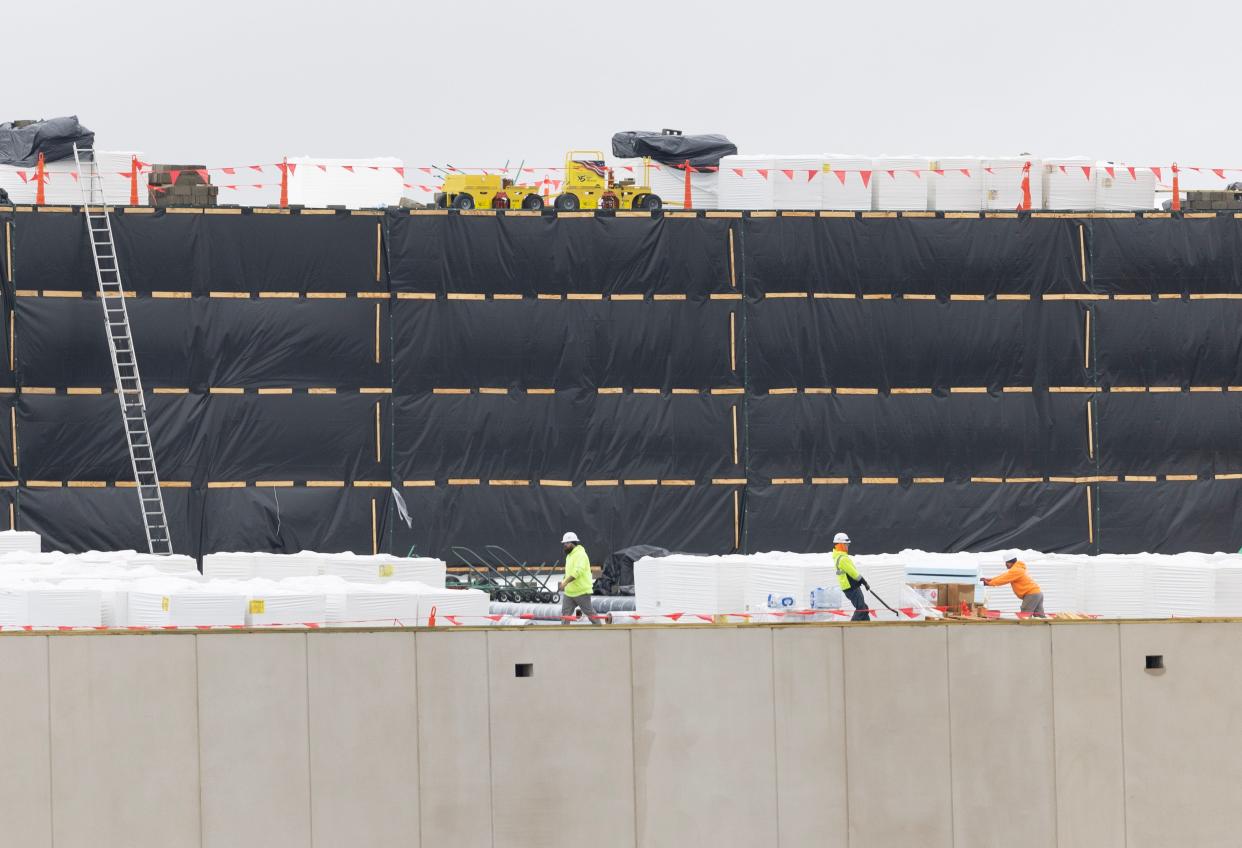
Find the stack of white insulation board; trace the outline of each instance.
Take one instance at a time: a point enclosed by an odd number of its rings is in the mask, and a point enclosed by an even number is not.
[[[1132,211],[1151,209],[1155,207],[1155,190],[1156,178],[1154,173],[1150,168],[1129,166],[1110,162],[1102,162],[1096,164],[1095,177],[1095,209],[1113,211]]]
[[[731,210],[754,210],[775,209],[771,164],[772,157],[764,155],[731,155],[720,159],[718,185],[718,208]]]
[[[1070,211],[1094,209],[1096,199],[1095,195],[1096,163],[1081,157],[1043,159],[1040,177],[1042,203],[1033,202],[1033,208]]]
[[[144,157],[142,153],[96,151],[105,197],[109,205],[128,205],[131,194],[130,173],[133,156]],[[71,158],[45,163],[44,201],[49,205],[68,205],[81,204],[82,198],[75,159]],[[33,204],[37,197],[37,165],[23,166],[0,165],[0,187],[7,191],[12,202],[18,204]],[[138,177],[138,203],[145,206],[148,201],[147,175],[144,171]]]
[[[101,592],[94,589],[67,586],[63,584],[31,581],[20,584],[0,585],[0,625],[5,626],[46,628],[67,627],[100,627],[103,622]]]
[[[358,555],[349,553],[327,555],[322,573],[356,582],[381,583],[392,581],[416,581],[432,586],[445,586],[446,566],[442,560],[432,558],[398,557],[386,554],[370,555]]]
[[[650,175],[652,192],[660,198],[665,207],[680,209],[684,207],[685,183],[685,169],[666,164],[653,163],[650,169]],[[709,210],[718,208],[719,173],[717,169],[711,170],[694,170],[691,174],[692,208]]]
[[[875,159],[875,170],[872,181],[873,208],[877,210],[924,211],[928,209],[928,171],[931,160],[925,157],[907,156],[883,156]]]
[[[389,157],[350,159],[331,159],[308,157],[296,157],[288,160],[290,167],[288,186],[289,203],[315,208],[338,206],[353,209],[384,208],[398,205],[404,189],[403,160]]]
[[[821,208],[825,210],[854,211],[867,211],[872,209],[872,194],[871,183],[874,178],[874,163],[872,159],[855,155],[830,153],[823,156],[823,174],[820,182],[821,194]]]
[[[129,585],[127,611],[128,627],[170,627],[241,626],[245,624],[247,597],[230,582],[224,582],[219,589],[214,584],[189,581],[174,577],[163,577],[135,581]]]
[[[41,542],[40,536],[36,533],[28,531],[16,531],[10,530],[0,532],[0,555],[11,553],[32,553],[36,554],[40,552]]]
[[[785,155],[774,157],[770,173],[775,207],[779,209],[800,210],[817,210],[823,206],[823,169],[824,159],[822,155]]]
[[[995,157],[981,160],[980,164],[983,174],[983,211],[1014,211],[1020,208],[1024,200],[1022,184],[1024,179],[1024,168],[1027,162],[1031,163],[1029,175],[1029,188],[1031,195],[1031,210],[1043,209],[1042,162],[1024,157]]]
[[[982,159],[957,157],[932,160],[928,178],[928,209],[935,211],[979,211],[983,209],[984,191],[984,174],[981,164]]]

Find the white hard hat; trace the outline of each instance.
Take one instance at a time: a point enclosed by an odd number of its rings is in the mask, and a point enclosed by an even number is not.
[[[850,544],[851,540],[847,534],[843,532],[839,532],[834,536],[833,543],[836,544]]]
[[[570,531],[565,533],[562,539],[562,544],[564,544],[572,542],[576,543],[580,541],[576,535],[573,531]]]

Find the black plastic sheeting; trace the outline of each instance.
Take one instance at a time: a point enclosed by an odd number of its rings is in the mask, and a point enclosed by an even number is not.
[[[736,154],[738,149],[728,138],[719,134],[669,134],[647,131],[626,131],[614,134],[612,138],[612,154],[620,158],[631,158],[648,157],[659,162],[672,165],[683,165],[688,161],[693,168],[717,166],[721,157]]]
[[[580,534],[595,558],[638,543],[688,551],[827,550],[836,531],[848,530],[861,552],[1019,547],[1081,552],[1237,549],[1242,466],[1242,355],[1236,219],[734,217],[368,214],[155,213],[114,216],[129,307],[176,550],[192,554],[224,550],[380,550],[452,557],[450,546],[500,544],[527,562],[555,562],[566,529]],[[5,363],[0,364],[0,525],[40,531],[49,549],[136,548],[144,545],[125,447],[82,216],[45,212],[0,213]],[[414,527],[395,519],[392,486],[408,504]]]
[[[395,341],[395,388],[407,394],[439,387],[610,388],[708,389],[740,385],[740,377],[731,364],[729,305],[727,301],[616,302],[594,301],[433,301],[403,300],[393,304],[393,323],[404,330]]]
[[[755,485],[747,488],[747,547],[754,551],[781,550],[829,551],[833,537],[841,528],[848,528],[854,553],[893,552],[908,548],[935,551],[992,550],[1007,548],[1029,548],[1048,552],[1089,553],[1085,486],[1066,484],[988,484],[946,483],[895,485]]]
[[[21,166],[35,166],[41,152],[46,163],[74,157],[74,144],[83,149],[94,148],[94,133],[80,124],[76,115],[36,121],[21,127],[15,127],[13,122],[0,123],[0,165]]]
[[[747,314],[747,359],[751,388],[759,392],[785,387],[935,388],[1065,386],[1089,384],[1084,363],[1085,327],[1084,308],[1075,302],[1019,302],[988,300],[983,302],[771,299],[752,305]]]

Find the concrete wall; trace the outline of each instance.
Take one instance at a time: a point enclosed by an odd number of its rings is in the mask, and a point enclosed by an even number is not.
[[[0,635],[0,846],[437,846],[517,848],[587,844],[633,848],[682,844],[812,846],[1144,846],[1237,844],[1235,815],[1242,798],[1242,623],[1025,623],[939,625],[509,629],[452,631],[88,634]],[[1146,656],[1163,655],[1164,672],[1145,671]]]

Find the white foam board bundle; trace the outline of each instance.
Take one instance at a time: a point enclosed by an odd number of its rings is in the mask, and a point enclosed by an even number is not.
[[[143,153],[96,151],[106,199],[109,205],[128,205],[130,197],[130,178],[122,175],[131,170],[132,155],[143,159]],[[80,204],[82,200],[75,159],[71,158],[46,163],[45,202],[49,205],[67,205]],[[0,187],[5,189],[14,203],[34,203],[37,196],[36,165],[20,166],[0,165]],[[139,204],[144,205],[149,201],[146,174],[141,172],[138,179]]]
[[[203,584],[172,577],[133,581],[128,596],[128,625],[153,627],[238,626],[245,624],[247,595],[240,590],[227,588],[216,590],[210,583]]]
[[[1147,606],[1146,563],[1142,558],[1130,556],[1101,556],[1089,557],[1080,567],[1079,579],[1082,585],[1082,612],[1104,618],[1141,618],[1145,616]]]
[[[203,576],[213,580],[242,580],[254,578],[256,570],[256,554],[248,552],[221,552],[203,555]]]
[[[1121,163],[1101,162],[1096,164],[1095,183],[1095,208],[1101,210],[1121,211],[1154,209],[1155,205],[1155,174],[1150,168],[1127,166]]]
[[[685,174],[684,170],[668,165],[652,162],[651,173],[652,192],[660,197],[664,206],[679,209],[684,207],[684,196]],[[691,173],[692,209],[718,209],[718,188],[719,174],[717,170],[707,171],[697,170]]]
[[[10,530],[0,532],[0,554],[40,554],[41,538],[38,533],[27,531],[17,531]]]
[[[1098,176],[1095,162],[1080,157],[1043,159],[1041,171],[1042,205],[1033,204],[1034,208],[1073,211],[1094,209],[1096,201],[1096,180]]]
[[[382,585],[362,584],[348,584],[343,593],[336,595],[327,595],[327,621],[328,625],[364,627],[408,627],[417,624],[419,612],[419,593],[414,583],[390,583]]]
[[[373,208],[384,208],[398,205],[403,192],[405,179],[397,169],[404,169],[403,160],[390,157],[339,159],[329,159],[318,157],[295,157],[288,160],[291,168],[288,184],[289,203],[315,208],[342,206],[352,209]],[[279,176],[278,169],[268,168],[273,171]]]
[[[385,554],[373,555],[358,555],[349,553],[327,555],[323,573],[355,582],[379,584],[391,581],[415,581],[442,588],[445,584],[446,566],[442,560],[425,557],[399,557]]]
[[[1215,606],[1216,572],[1211,566],[1203,562],[1177,562],[1178,557],[1151,557],[1147,564],[1145,577],[1148,603],[1147,614],[1155,618],[1178,617],[1206,617],[1214,614]]]
[[[1214,616],[1242,617],[1242,559],[1235,556],[1236,564],[1220,562],[1214,563],[1215,577],[1215,597]]]
[[[733,210],[763,210],[776,208],[773,195],[772,162],[773,157],[765,155],[734,155],[723,157],[720,161],[718,180],[718,208]]]
[[[891,612],[876,598],[876,594],[892,607],[899,610],[900,599],[906,583],[906,564],[903,558],[886,555],[860,555],[853,558],[860,573],[868,582],[874,593],[863,591],[868,607],[873,610],[872,620],[910,620],[907,616]],[[831,554],[827,561],[831,564]]]
[[[742,612],[744,607],[747,564],[747,557],[704,557],[671,555],[660,560],[659,594],[653,610],[658,613],[718,614]]]
[[[984,174],[980,158],[950,158],[933,159],[928,176],[928,208],[937,211],[979,211],[983,209]]]
[[[980,163],[983,181],[983,210],[988,211],[1013,211],[1019,209],[1023,201],[1022,181],[1024,164],[1031,162],[1030,178],[1031,210],[1043,209],[1043,166],[1040,160],[1027,157],[997,157],[983,159]]]
[[[896,210],[919,211],[928,209],[928,171],[931,161],[924,157],[902,156],[882,156],[875,159],[875,171],[872,176],[873,208],[877,210]]]
[[[487,593],[477,589],[447,589],[419,583],[402,583],[416,589],[419,598],[417,625],[428,626],[432,609],[436,612],[438,626],[445,625],[447,616],[459,617],[461,624],[477,626],[490,623],[484,617],[490,613],[490,598]]]
[[[745,612],[765,611],[770,608],[769,599],[792,598],[792,609],[805,610],[811,608],[811,592],[818,588],[828,588],[837,585],[835,571],[830,562],[816,561],[791,561],[772,554],[757,554],[749,557],[745,587]]]
[[[871,210],[873,201],[871,184],[874,179],[874,162],[871,158],[845,154],[828,153],[823,156],[823,172],[820,179],[821,199],[821,208],[826,210],[859,211]]]
[[[298,626],[308,624],[322,625],[326,623],[326,592],[291,588],[287,584],[267,579],[257,578],[243,581],[217,581],[210,584],[210,590],[217,592],[235,592],[246,597],[245,622],[248,626]]]
[[[257,553],[252,555],[254,564],[253,573],[254,577],[276,580],[298,577],[314,576],[319,574],[322,562],[319,558],[304,555],[304,553],[294,554]]]
[[[778,209],[801,210],[816,210],[822,207],[824,190],[822,185],[824,160],[822,154],[805,154],[801,155],[780,155],[773,157],[773,170],[769,174],[772,184],[774,206]]]
[[[61,582],[60,585],[65,588],[91,590],[98,591],[100,599],[101,627],[122,628],[128,625],[128,594],[130,583],[128,578],[123,579],[72,578]],[[154,576],[159,573],[144,567],[143,572]]]
[[[661,565],[664,558],[643,557],[634,562],[635,596],[635,613],[642,615],[651,615],[658,614],[662,587],[661,574]]]
[[[45,628],[70,627],[102,627],[101,594],[97,589],[66,587],[59,584],[33,581],[19,581],[0,587],[0,626],[11,626]]]
[[[199,574],[195,558],[183,555],[157,555],[146,553],[136,553],[127,559],[127,565],[132,568],[150,567],[159,573],[179,575],[188,574]]]

